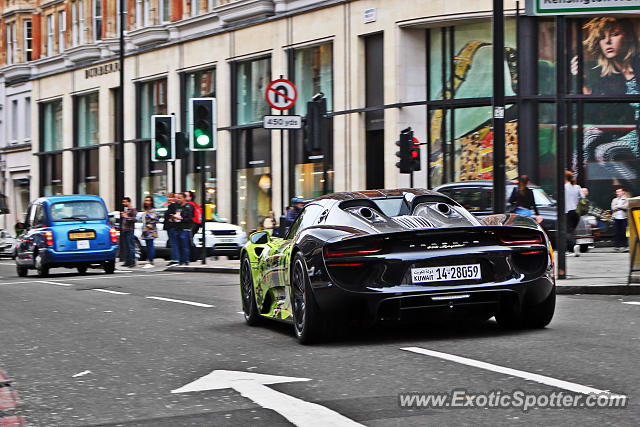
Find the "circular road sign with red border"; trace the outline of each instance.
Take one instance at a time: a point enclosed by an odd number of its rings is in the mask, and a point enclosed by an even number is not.
[[[292,108],[297,99],[297,90],[295,86],[291,81],[284,79],[278,79],[271,82],[266,89],[266,100],[271,107],[278,110],[286,110]]]

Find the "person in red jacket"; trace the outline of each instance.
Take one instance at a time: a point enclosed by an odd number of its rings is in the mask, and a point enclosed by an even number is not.
[[[202,208],[195,200],[195,193],[192,191],[184,191],[184,195],[186,202],[192,205],[194,209],[193,225],[192,232],[192,236],[196,233],[202,223]]]

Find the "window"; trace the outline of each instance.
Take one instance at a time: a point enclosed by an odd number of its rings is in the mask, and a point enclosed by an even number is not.
[[[53,101],[40,104],[42,119],[42,129],[41,136],[42,142],[41,151],[50,151],[61,150],[63,142],[62,130],[62,100],[56,100]]]
[[[19,116],[18,109],[18,100],[12,100],[11,107],[11,140],[17,142],[18,138],[18,118],[19,120],[18,114]]]
[[[53,56],[54,52],[54,15],[49,13],[46,20],[47,24],[47,56]]]
[[[102,39],[102,0],[93,0],[93,5],[94,27],[94,40],[97,41]]]
[[[144,10],[143,15],[144,21],[143,19],[143,24],[145,27],[150,25],[150,0],[144,0],[143,3],[143,8]]]
[[[66,47],[65,39],[66,23],[66,11],[59,11],[58,14],[58,42],[59,52],[63,52]]]
[[[26,141],[30,140],[31,136],[31,100],[30,96],[25,98],[24,113],[24,137],[25,141]]]
[[[78,39],[79,44],[83,44],[85,43],[84,32],[85,29],[84,24],[84,5],[83,0],[78,0],[78,17],[79,37],[79,41]]]
[[[271,79],[271,62],[270,58],[256,60],[238,63],[237,68],[237,91],[236,95],[237,101],[237,124],[245,124],[262,121],[262,116],[270,114],[271,110],[265,98],[265,90]]]
[[[136,16],[135,14],[136,20],[136,28],[141,28],[143,24],[143,1],[145,0],[136,0]]]
[[[170,16],[170,0],[160,0],[160,13],[161,23],[165,23],[170,21],[171,17]]]
[[[40,157],[41,166],[40,169],[40,193],[45,196],[48,196],[62,194],[63,190],[62,183],[62,153],[44,155]]]
[[[293,239],[297,233],[314,224],[315,220],[323,210],[322,206],[316,204],[312,204],[304,207],[294,222],[291,226],[287,234],[287,239]]]
[[[15,63],[15,52],[17,47],[15,37],[15,23],[11,23],[6,25],[7,33],[7,64],[11,64]]]
[[[76,221],[78,217],[84,220],[105,220],[107,215],[103,204],[97,201],[67,201],[65,202],[57,202],[52,204],[49,209],[51,221],[58,222],[63,222]]]
[[[197,16],[200,12],[200,0],[191,0],[189,1],[191,12],[191,16]]]
[[[99,151],[98,147],[93,149],[81,150],[75,152],[75,171],[76,175],[75,180],[75,192],[78,194],[90,194],[99,195]]]
[[[72,46],[74,47],[78,45],[79,37],[79,33],[78,10],[78,3],[79,2],[76,1],[72,2]]]
[[[167,114],[167,92],[166,90],[167,82],[166,78],[149,82],[141,83],[139,87],[138,122],[139,127],[137,135],[141,138],[151,138],[151,125],[150,116],[156,114]]]
[[[297,49],[294,51],[295,74],[295,82],[298,92],[298,98],[304,101],[296,104],[296,114],[306,115],[306,101],[310,100],[317,93],[322,92],[327,100],[327,111],[332,111],[333,103],[332,43],[327,43],[320,45],[307,48]]]
[[[32,59],[32,20],[24,20],[24,31],[25,53],[25,61],[31,61]]]
[[[77,147],[81,147],[99,144],[99,94],[96,92],[87,95],[77,96],[75,100],[76,101],[75,134],[76,139],[75,144]]]

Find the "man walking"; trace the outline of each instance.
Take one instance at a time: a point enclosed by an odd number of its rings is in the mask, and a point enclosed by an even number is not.
[[[616,187],[616,196],[611,203],[611,209],[613,213],[615,236],[615,251],[628,251],[626,234],[628,213],[627,215],[628,205],[628,200],[623,187]]]
[[[176,207],[176,211],[173,217],[176,224],[177,232],[177,239],[179,251],[179,265],[188,265],[190,260],[191,230],[193,226],[193,222],[194,210],[193,206],[186,201],[184,194],[178,193],[176,198],[178,206]]]
[[[575,184],[572,172],[567,170],[565,173],[565,183],[564,187],[565,197],[565,207],[567,227],[567,250],[573,250],[573,256],[580,256],[579,246],[575,244],[574,232],[580,220],[580,215],[577,214],[576,210],[579,200],[584,197],[582,190],[579,186]]]
[[[135,267],[136,264],[135,255],[134,230],[137,213],[136,209],[131,206],[131,199],[128,197],[123,197],[122,204],[124,209],[121,213],[121,222],[120,239],[122,247],[124,260],[123,266],[128,267]]]
[[[175,199],[174,193],[168,193],[167,200],[168,205],[164,217],[164,228],[167,232],[171,256],[171,260],[167,265],[175,265],[179,263],[179,250],[177,238],[178,232],[177,226],[173,216],[176,212],[178,205]]]

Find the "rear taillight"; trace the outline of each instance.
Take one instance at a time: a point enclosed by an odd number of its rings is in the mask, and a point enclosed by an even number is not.
[[[327,258],[332,258],[346,256],[350,256],[369,255],[377,253],[382,250],[382,240],[374,240],[376,241],[360,242],[353,244],[334,246],[325,246],[324,251],[324,256]]]
[[[47,246],[53,246],[54,244],[53,235],[52,231],[47,230],[44,234],[45,234],[45,241]]]
[[[110,232],[110,236],[112,244],[113,243],[117,243],[118,241],[117,236],[117,232],[115,228],[111,228],[109,232]]]
[[[541,235],[537,233],[536,234],[517,231],[505,231],[503,232],[499,232],[498,235],[499,240],[504,244],[511,245],[534,244],[543,244],[543,239]]]

